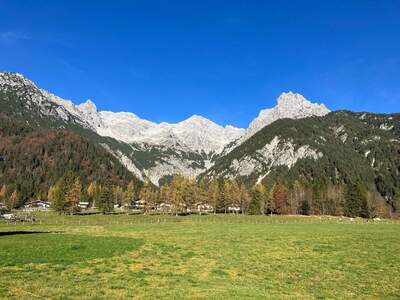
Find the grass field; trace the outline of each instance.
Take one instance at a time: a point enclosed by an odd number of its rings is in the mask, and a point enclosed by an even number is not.
[[[162,216],[56,216],[50,213],[41,213],[36,224],[0,224],[0,298],[31,299],[72,299],[76,298],[95,299],[124,299],[128,298],[149,299],[381,299],[400,299],[400,223],[392,221],[368,222],[361,220],[309,217],[221,216],[166,217]]]

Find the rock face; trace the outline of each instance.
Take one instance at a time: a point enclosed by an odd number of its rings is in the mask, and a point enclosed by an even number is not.
[[[299,159],[310,158],[316,160],[324,155],[323,154],[313,149],[308,145],[304,145],[296,149],[292,141],[290,140],[285,141],[276,136],[272,141],[264,145],[264,147],[256,151],[257,159],[253,158],[249,156],[245,156],[239,160],[236,159],[232,161],[231,167],[235,172],[241,176],[247,176],[253,173],[263,165],[265,165],[267,172],[273,167],[280,166],[286,166],[290,169]]]
[[[281,166],[285,166],[289,169],[293,166],[300,160],[306,158],[316,160],[323,157],[323,153],[315,149],[308,145],[297,146],[292,139],[286,139],[276,135],[271,141],[266,143],[263,147],[254,151],[254,153],[249,153],[234,159],[229,164],[220,174],[213,171],[209,172],[212,176],[228,178],[235,178],[238,176],[245,177],[258,175],[257,184],[263,179],[275,168]]]
[[[133,141],[138,142],[144,142],[155,145],[162,145],[169,146],[178,144],[183,145],[192,151],[200,153],[204,152],[205,154],[220,153],[225,145],[242,136],[245,130],[228,125],[223,127],[201,116],[193,115],[193,116],[181,122],[175,124],[163,123],[157,124],[147,130],[144,130],[140,135],[133,137]]]

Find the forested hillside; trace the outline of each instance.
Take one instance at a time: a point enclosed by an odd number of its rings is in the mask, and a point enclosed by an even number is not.
[[[47,199],[47,194],[49,187],[62,177],[73,179],[79,178],[84,186],[92,181],[103,182],[110,182],[116,185],[125,185],[129,181],[137,181],[133,175],[114,157],[102,147],[93,143],[77,134],[60,129],[40,130],[35,130],[31,127],[2,113],[0,113],[0,153],[1,157],[0,166],[0,184],[3,198],[9,199],[11,194],[15,192],[18,196],[13,206],[19,206],[31,199]]]
[[[376,192],[390,205],[393,211],[398,210],[400,191],[400,137],[399,132],[400,114],[385,115],[362,113],[353,113],[345,111],[338,111],[323,117],[314,117],[298,120],[283,119],[277,121],[261,130],[244,143],[225,156],[219,159],[213,167],[200,177],[204,180],[209,180],[213,178],[236,178],[250,185],[261,182],[265,187],[270,187],[277,183],[282,183],[291,188],[296,184],[302,186],[304,191],[310,190],[319,201],[327,201],[326,195],[329,191],[333,194],[332,188],[343,188],[360,184],[376,198]],[[312,199],[312,195],[307,198]]]

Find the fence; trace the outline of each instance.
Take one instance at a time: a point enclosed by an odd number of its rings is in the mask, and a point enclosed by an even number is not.
[[[74,215],[72,216],[60,215],[50,212],[40,212],[35,215],[35,220],[27,221],[7,221],[3,220],[0,224],[5,226],[9,225],[18,226],[112,226],[144,224],[190,223],[207,224],[372,224],[400,224],[400,220],[390,219],[379,219],[369,220],[358,218],[334,217],[326,216],[257,216],[228,214],[179,216],[163,215]]]

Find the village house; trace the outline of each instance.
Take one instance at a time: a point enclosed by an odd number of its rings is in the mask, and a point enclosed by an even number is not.
[[[241,210],[241,208],[237,206],[229,206],[227,210],[228,212],[233,213],[239,213]]]
[[[33,200],[24,206],[25,210],[47,210],[50,208],[51,204],[48,202],[40,200]]]
[[[196,203],[194,206],[198,213],[208,213],[213,212],[214,208],[210,205],[206,203]]]
[[[90,204],[88,203],[90,202],[81,201],[80,203],[79,201],[78,207],[82,209],[88,209]]]
[[[162,212],[168,212],[172,211],[173,206],[170,204],[166,203],[162,203],[158,205],[157,204],[156,210]]]
[[[147,201],[142,200],[138,200],[134,202],[133,207],[133,208],[138,209],[143,209],[145,208],[147,203],[145,202]]]

